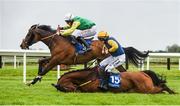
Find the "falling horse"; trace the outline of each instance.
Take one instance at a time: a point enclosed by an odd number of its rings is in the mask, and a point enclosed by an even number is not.
[[[168,87],[165,83],[166,83],[166,80],[157,76],[153,71],[147,70],[146,71],[128,72],[123,72],[119,73],[121,77],[120,83],[120,87],[118,88],[114,88],[110,87],[108,91],[116,93],[121,92],[128,92],[147,93],[153,94],[157,93],[161,93],[165,91],[166,91],[170,94],[175,94],[175,92]],[[56,89],[65,92],[88,92],[105,92],[98,87],[100,82],[100,80],[98,74],[98,67],[94,67],[94,68],[85,69],[68,72],[61,76],[62,77],[58,80],[57,84],[52,84]]]
[[[92,49],[91,51],[86,53],[83,55],[76,55],[76,51],[74,47],[65,37],[57,35],[56,32],[56,30],[53,30],[50,26],[44,25],[32,25],[27,34],[25,38],[20,45],[22,49],[28,49],[29,47],[30,46],[39,41],[41,41],[49,47],[51,55],[51,57],[43,59],[39,61],[39,65],[38,76],[34,78],[33,80],[28,83],[28,85],[34,84],[42,78],[37,77],[40,76],[46,75],[45,74],[54,67],[59,64],[73,65],[74,64],[81,64],[86,63],[94,59],[98,59],[101,60],[106,57],[110,55],[111,54],[102,54],[102,50],[103,44],[101,41],[97,40],[92,41],[91,47]],[[126,57],[133,63],[137,66],[138,64],[138,60],[141,60],[147,57],[148,53],[142,53],[132,47],[128,47],[130,48],[123,48],[125,49]],[[118,67],[118,68],[121,72],[126,71],[122,66]]]

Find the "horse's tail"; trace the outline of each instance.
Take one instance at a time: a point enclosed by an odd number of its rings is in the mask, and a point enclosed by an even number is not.
[[[133,63],[137,68],[139,66],[137,65],[142,65],[142,62],[140,61],[145,60],[146,56],[147,58],[148,56],[149,51],[148,51],[145,53],[143,53],[139,51],[133,47],[126,47],[128,48],[123,48],[125,51],[126,57],[127,59],[125,60],[128,60]]]
[[[166,77],[162,75],[159,75],[154,72],[150,70],[144,70],[146,71],[141,71],[143,72],[150,76],[153,82],[154,86],[160,86],[164,92],[165,91],[166,91],[170,94],[178,94],[176,92],[169,88],[166,84]]]
[[[157,86],[159,86],[161,84],[166,83],[166,77],[165,76],[156,74],[154,71],[148,70],[144,70],[146,71],[141,71],[143,72],[150,76],[152,80],[154,85]]]

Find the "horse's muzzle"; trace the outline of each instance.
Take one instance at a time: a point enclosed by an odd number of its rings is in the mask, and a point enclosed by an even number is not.
[[[20,45],[21,49],[29,49],[29,47],[25,41],[24,38],[22,42]]]

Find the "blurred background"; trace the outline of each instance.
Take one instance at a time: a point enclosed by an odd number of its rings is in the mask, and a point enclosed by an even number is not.
[[[55,28],[59,25],[65,25],[64,19],[64,15],[70,12],[75,15],[87,18],[93,21],[97,24],[98,31],[104,30],[109,32],[112,36],[116,37],[121,44],[126,47],[128,46],[132,46],[143,51],[145,50],[158,51],[165,51],[169,47],[173,45],[178,46],[180,43],[180,16],[180,4],[179,0],[0,0],[0,49],[20,49],[19,45],[26,34],[31,25],[36,24],[43,24],[50,25]],[[48,49],[45,45],[41,43],[37,43],[30,48],[33,49]]]

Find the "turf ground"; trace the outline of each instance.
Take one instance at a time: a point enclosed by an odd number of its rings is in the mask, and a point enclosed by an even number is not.
[[[180,105],[180,94],[173,95],[165,94],[154,94],[156,95],[148,94],[126,93],[118,93],[120,94],[108,93],[65,93],[57,91],[56,89],[51,86],[51,83],[56,83],[56,71],[52,71],[46,75],[43,79],[41,83],[37,83],[36,85],[28,87],[22,81],[22,73],[23,68],[21,67],[20,67],[16,69],[12,69],[14,68],[9,66],[4,68],[0,69],[0,105],[90,105],[88,104],[95,105]],[[167,85],[174,90],[179,93],[180,93],[180,72],[177,67],[178,66],[174,66],[170,71],[165,68],[163,68],[155,67],[151,69],[156,71],[155,72],[162,74],[162,73],[167,76]],[[28,79],[31,79],[35,77],[37,72],[37,66],[27,66],[27,73]]]

